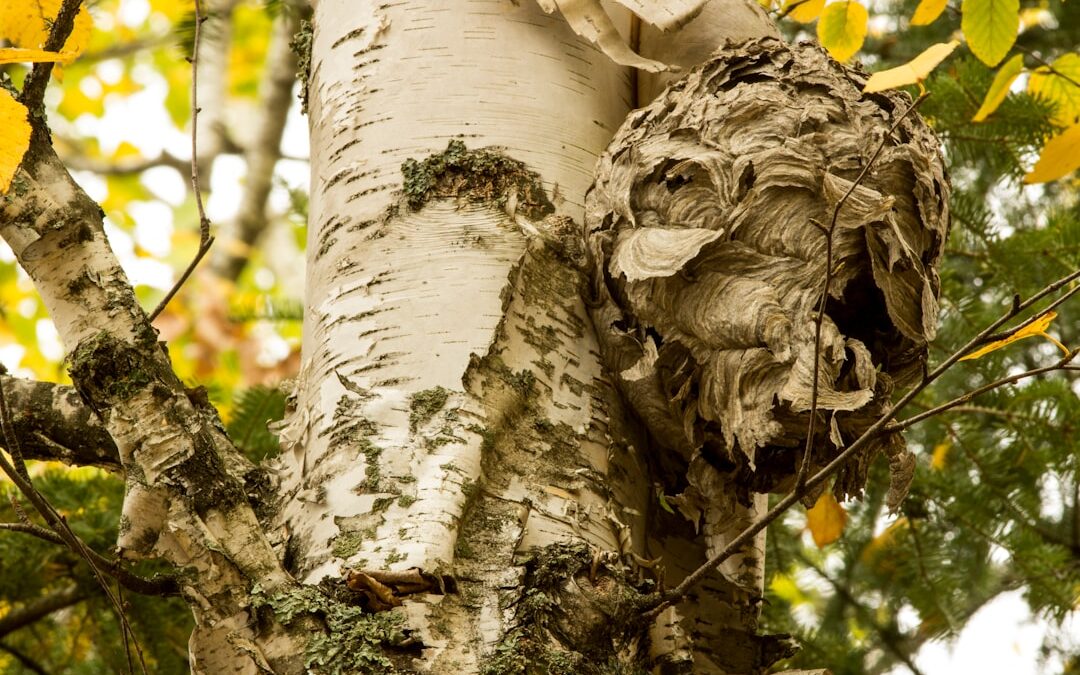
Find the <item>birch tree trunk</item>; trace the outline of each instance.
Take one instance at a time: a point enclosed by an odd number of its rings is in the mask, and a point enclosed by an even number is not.
[[[308,88],[312,175],[303,369],[283,429],[281,528],[289,533],[285,557],[289,571],[308,584],[344,575],[371,607],[401,613],[419,650],[410,666],[424,672],[561,672],[661,665],[700,672],[751,672],[767,664],[754,630],[763,569],[762,543],[726,569],[737,584],[718,574],[654,627],[638,625],[634,604],[647,592],[677,581],[703,561],[706,550],[689,523],[658,508],[656,467],[646,462],[649,439],[622,402],[600,363],[598,341],[581,295],[583,202],[598,157],[627,113],[663,87],[661,76],[640,77],[576,35],[558,13],[547,14],[534,2],[377,3],[322,0],[316,6]],[[646,29],[643,51],[686,67],[702,60],[724,39],[772,34],[773,27],[752,4],[715,2],[685,29],[683,42]],[[725,523],[709,523],[710,545],[721,545],[753,516],[753,512],[725,513]],[[612,13],[624,37],[637,36],[636,18],[624,10]]]

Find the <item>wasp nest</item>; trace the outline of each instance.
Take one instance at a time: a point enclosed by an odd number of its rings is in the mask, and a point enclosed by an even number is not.
[[[838,64],[814,45],[789,46],[769,38],[725,49],[664,92],[651,105],[630,115],[599,162],[596,181],[586,200],[586,238],[595,277],[593,314],[613,376],[661,448],[677,451],[687,463],[701,457],[733,477],[744,503],[750,493],[791,489],[808,431],[815,353],[819,368],[818,421],[811,467],[820,468],[887,411],[893,390],[921,377],[937,320],[939,287],[938,266],[948,228],[948,186],[937,140],[916,114],[908,115],[890,132],[912,102],[904,93],[861,94],[866,75]],[[892,505],[902,499],[914,462],[898,433],[880,437],[841,471],[834,488],[839,496],[860,494],[871,456],[884,449],[893,469]],[[820,349],[815,350],[815,323],[827,270],[826,236],[837,204],[854,185],[832,229],[833,273],[821,329]],[[884,140],[884,147],[861,182],[855,181]]]

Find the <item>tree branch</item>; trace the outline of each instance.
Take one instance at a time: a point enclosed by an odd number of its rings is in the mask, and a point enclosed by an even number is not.
[[[807,436],[801,464],[796,475],[795,488],[798,492],[802,487],[810,467],[818,408],[821,350],[821,334],[833,276],[835,271],[833,264],[833,240],[841,209],[865,178],[895,131],[903,121],[924,102],[929,95],[928,91],[923,91],[892,124],[881,140],[874,152],[849,187],[835,205],[827,228],[811,220],[823,233],[826,239],[826,253],[825,278],[821,297],[815,318],[814,359],[812,374],[811,402]]]
[[[92,595],[78,585],[74,585],[30,601],[19,607],[13,608],[0,618],[0,637],[31,624],[58,610],[74,605]]]
[[[115,443],[94,412],[86,405],[73,387],[19,378],[8,375],[0,375],[0,385],[3,389],[11,414],[12,429],[25,459],[56,460],[75,466],[96,466],[113,471],[120,471],[120,459]]]
[[[174,596],[180,594],[180,587],[177,578],[165,575],[156,575],[150,578],[143,577],[124,569],[119,561],[106,558],[87,546],[86,551],[97,567],[113,577],[126,588],[141,595],[156,596]],[[7,531],[23,533],[61,546],[66,545],[65,539],[52,530],[27,522],[25,523],[0,523],[0,531]]]
[[[0,642],[0,650],[4,651],[10,654],[22,664],[26,668],[39,675],[49,675],[49,673],[42,668],[37,662],[17,648]]]
[[[280,146],[296,80],[297,58],[289,44],[300,27],[301,12],[290,7],[283,7],[275,22],[261,84],[259,112],[253,123],[255,129],[244,153],[247,166],[247,172],[237,216],[227,227],[230,244],[219,248],[212,266],[214,273],[231,281],[237,279],[250,257],[249,252],[268,225],[267,206],[276,164],[280,156]]]
[[[815,563],[800,552],[797,556],[803,565],[807,566],[831,586],[843,602],[851,606],[873,629],[879,636],[887,651],[891,653],[915,675],[924,675],[912,660],[910,651],[906,649],[902,642],[906,642],[905,636],[890,626],[881,626],[874,617],[874,612],[857,599],[852,592]]]
[[[74,27],[74,20],[80,9],[83,0],[64,0],[51,27],[49,36],[42,47],[47,51],[60,51]],[[54,64],[50,62],[36,62],[33,67],[24,84],[23,89],[18,100],[29,109],[33,110],[41,105],[46,87],[51,75]]]

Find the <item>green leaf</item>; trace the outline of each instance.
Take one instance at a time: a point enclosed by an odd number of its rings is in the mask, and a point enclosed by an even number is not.
[[[235,397],[232,417],[227,426],[228,433],[233,442],[251,458],[259,461],[268,456],[276,454],[279,448],[277,436],[268,430],[266,423],[282,419],[285,411],[285,396],[278,388],[259,385],[239,392]]]
[[[997,65],[1006,55],[1016,40],[1019,27],[1019,0],[963,0],[961,27],[971,50],[984,64],[992,67]]]
[[[818,38],[822,46],[826,48],[832,57],[841,62],[847,61],[861,48],[867,32],[868,13],[866,7],[854,0],[828,5],[822,14],[817,27]]]

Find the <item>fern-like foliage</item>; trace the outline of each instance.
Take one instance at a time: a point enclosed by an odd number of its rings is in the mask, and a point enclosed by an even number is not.
[[[268,423],[279,420],[285,415],[285,396],[278,388],[259,385],[241,391],[235,396],[232,416],[227,426],[230,438],[252,460],[258,462],[277,454],[279,447],[277,435],[268,430]]]

